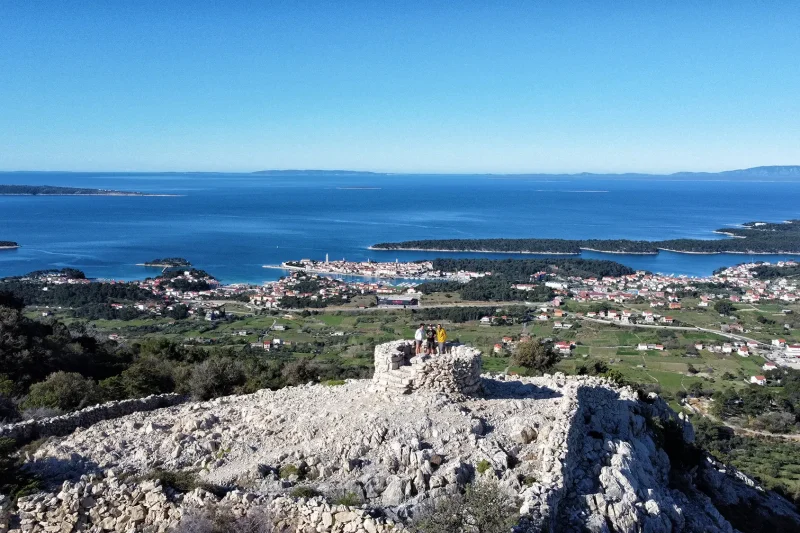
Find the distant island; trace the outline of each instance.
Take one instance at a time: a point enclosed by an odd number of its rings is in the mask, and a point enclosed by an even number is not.
[[[138,264],[138,266],[155,267],[163,268],[184,267],[190,267],[191,263],[187,259],[176,257],[172,258],[158,258],[144,263]]]
[[[800,254],[800,220],[791,220],[780,223],[748,222],[739,227],[719,229],[715,232],[732,238],[711,240],[691,239],[677,239],[658,241],[639,241],[623,239],[589,240],[543,239],[508,239],[504,238],[482,239],[444,239],[407,241],[392,243],[379,243],[369,247],[374,250],[397,250],[451,252],[508,253],[537,254],[555,254],[578,255],[582,250],[620,254],[642,254],[653,255],[663,251],[698,254]]]
[[[98,189],[66,187],[42,185],[4,185],[0,184],[0,195],[17,196],[135,196],[139,197],[154,196],[175,196],[177,195],[157,194],[152,194],[137,192],[111,190],[107,189]]]
[[[289,175],[318,176],[376,176],[385,175],[387,174],[367,171],[341,170],[320,170],[310,169],[302,170],[298,169],[296,170],[264,170],[252,172],[251,174],[280,176]]]
[[[0,241],[0,249],[14,249],[19,247],[19,243],[12,241]]]
[[[551,173],[535,172],[503,173],[456,173],[465,176],[494,176],[500,178],[543,178],[582,178],[625,179],[650,178],[684,180],[717,180],[722,181],[744,179],[800,179],[800,165],[772,165],[713,172],[681,171],[668,174],[659,174],[643,172],[611,173],[584,172],[580,173]],[[404,172],[379,172],[343,169],[266,169],[250,172],[222,172],[226,174],[262,175],[264,176],[353,177],[418,175],[422,173]],[[167,172],[88,172],[79,174],[100,176],[157,175],[179,175],[184,174],[217,176],[221,172],[196,171],[171,171]],[[16,174],[26,176],[36,175],[41,176],[68,174],[74,174],[68,171],[28,171],[1,172],[8,175]],[[433,172],[423,174],[432,176],[443,175],[453,175]],[[143,196],[152,196],[147,194],[139,194]]]
[[[570,174],[557,174],[532,172],[528,173],[498,174],[489,173],[483,174],[467,174],[465,175],[508,177],[542,177],[555,178],[593,177],[610,179],[621,178],[639,178],[654,177],[681,180],[701,180],[716,179],[720,180],[743,179],[778,179],[795,178],[800,179],[800,165],[789,165],[779,166],[764,166],[716,172],[700,172],[684,171],[667,174],[651,174],[639,172],[615,174],[593,173],[589,172]],[[251,174],[271,176],[295,176],[299,175],[315,177],[336,176],[387,176],[393,174],[367,171],[345,170],[290,169],[288,170],[263,170],[252,172]]]

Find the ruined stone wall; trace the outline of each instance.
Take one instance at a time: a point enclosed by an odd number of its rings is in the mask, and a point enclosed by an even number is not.
[[[31,420],[0,426],[0,438],[11,438],[22,444],[44,437],[68,435],[78,428],[87,427],[101,421],[116,418],[137,412],[149,411],[160,408],[176,405],[185,401],[186,397],[176,394],[150,395],[144,398],[115,401],[93,406],[74,412],[54,417],[37,420]]]
[[[397,348],[412,346],[405,341],[395,341],[375,346],[375,372],[372,381],[386,389],[392,389],[407,393],[417,390],[437,391],[453,394],[473,395],[481,391],[481,379],[482,362],[480,350],[467,346],[451,346],[450,353],[428,356],[423,355],[411,357],[409,365],[409,352],[405,353]]]
[[[229,492],[221,499],[200,488],[186,494],[175,494],[171,489],[163,487],[159,481],[146,481],[139,484],[130,483],[111,476],[102,479],[95,476],[85,476],[76,483],[65,482],[58,493],[40,493],[19,499],[10,524],[0,519],[0,533],[23,533],[29,531],[69,531],[95,533],[109,531],[123,533],[141,532],[154,533],[167,533],[182,525],[182,531],[191,531],[190,526],[181,520],[186,514],[215,507],[228,510],[234,519],[259,511],[279,531],[310,531],[324,533],[387,533],[404,531],[403,527],[386,518],[373,518],[366,509],[328,503],[323,497],[296,499],[284,496],[273,499],[253,493],[236,490]]]

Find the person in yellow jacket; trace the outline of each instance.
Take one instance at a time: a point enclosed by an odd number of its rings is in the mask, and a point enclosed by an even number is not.
[[[436,331],[438,346],[439,354],[445,354],[445,347],[447,339],[447,331],[443,328],[441,324],[438,324]]]

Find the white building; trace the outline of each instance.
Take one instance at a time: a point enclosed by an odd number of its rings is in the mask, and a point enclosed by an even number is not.
[[[786,356],[791,357],[800,357],[800,344],[793,344],[789,345],[786,345]]]

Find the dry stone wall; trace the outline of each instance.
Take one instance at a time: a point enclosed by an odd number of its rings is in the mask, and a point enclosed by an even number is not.
[[[473,395],[481,392],[481,373],[482,365],[481,352],[474,348],[462,345],[450,347],[450,353],[435,355],[414,355],[412,344],[406,341],[394,341],[376,346],[374,355],[375,367],[373,381],[379,388],[406,393],[422,390],[455,394]]]
[[[197,520],[191,520],[191,516],[202,516],[201,510],[215,508],[228,514],[234,520],[245,516],[260,517],[259,524],[271,524],[275,531],[287,532],[291,531],[325,533],[386,533],[404,530],[390,519],[371,516],[367,509],[331,504],[321,497],[295,499],[287,497],[271,498],[245,491],[233,490],[220,498],[200,487],[186,494],[179,494],[161,484],[158,480],[133,483],[111,476],[104,478],[86,476],[74,483],[65,482],[57,492],[37,494],[19,499],[13,523],[0,521],[0,533],[54,532],[61,533],[83,532],[164,533],[175,530],[191,531]]]
[[[150,395],[144,398],[115,401],[93,406],[74,412],[63,415],[37,420],[31,420],[0,426],[0,438],[8,438],[16,440],[20,445],[44,437],[68,435],[78,428],[88,427],[101,421],[117,418],[137,412],[144,412],[175,405],[186,401],[187,397],[177,394]]]

